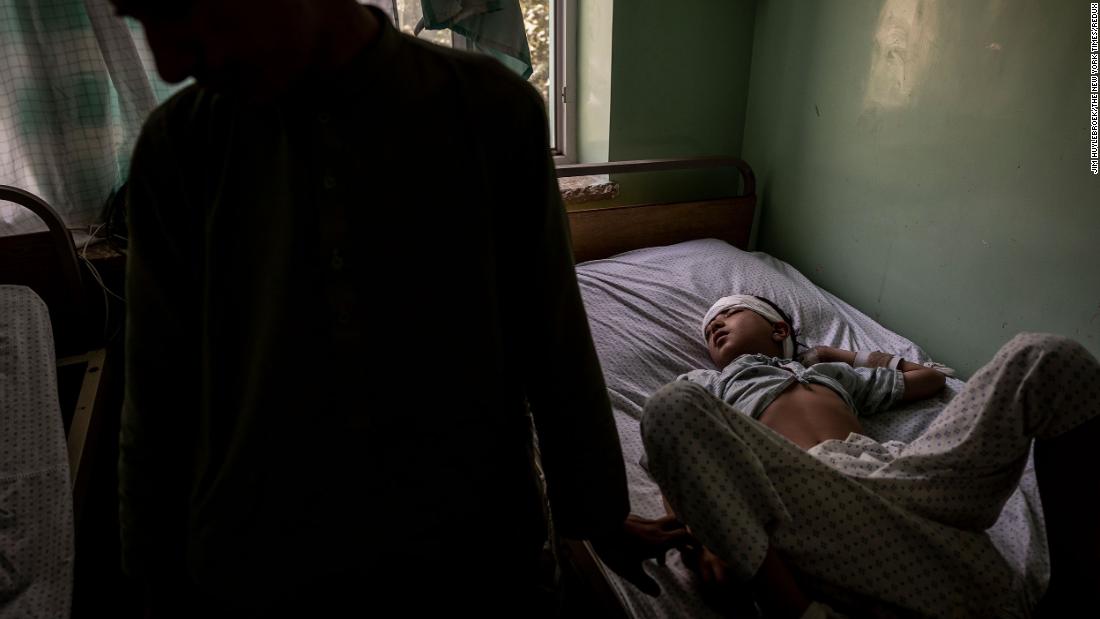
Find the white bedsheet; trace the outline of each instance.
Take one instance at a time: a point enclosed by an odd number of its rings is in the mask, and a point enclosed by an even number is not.
[[[52,330],[46,306],[36,294],[26,287],[0,285],[0,618],[19,617],[67,618],[70,612],[74,548],[71,488],[66,442],[58,399]]]
[[[931,359],[914,343],[880,325],[866,315],[813,284],[790,265],[766,254],[743,252],[720,240],[705,239],[664,247],[644,249],[578,265],[577,272],[596,348],[605,374],[626,463],[632,511],[652,519],[664,514],[658,489],[638,463],[644,453],[638,424],[646,397],[677,376],[692,369],[713,367],[698,331],[701,318],[713,300],[732,293],[755,294],[770,298],[791,315],[800,334],[799,341],[809,346],[828,345],[854,350],[884,350],[921,363]],[[1038,598],[1050,574],[1034,469],[1030,459],[1019,488],[1007,503],[999,521],[988,533],[997,547],[1024,578],[1033,601]],[[658,598],[651,598],[611,573],[611,580],[628,610],[636,617],[719,617],[699,600],[690,574],[673,552],[665,569],[652,564],[646,568],[665,592]],[[951,379],[939,398],[919,402],[862,420],[866,433],[876,439],[908,441],[919,434],[959,389],[963,381]]]

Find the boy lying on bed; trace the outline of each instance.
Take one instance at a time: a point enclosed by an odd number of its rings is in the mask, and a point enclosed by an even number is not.
[[[1035,438],[1038,479],[1051,552],[1052,582],[1041,606],[1052,615],[1085,602],[1085,592],[1100,587],[1100,486],[1095,475],[1074,479],[1075,469],[1096,470],[1087,448],[1100,441],[1100,365],[1082,346],[1068,339],[1042,334],[1019,334],[980,370],[915,441],[879,443],[863,435],[860,417],[939,393],[946,379],[937,371],[881,352],[866,353],[819,347],[795,362],[791,322],[772,302],[742,294],[720,299],[705,316],[702,335],[717,369],[688,372],[650,397],[641,422],[648,468],[671,507],[704,547],[682,551],[685,561],[713,588],[751,586],[767,615],[797,617],[826,609],[809,598],[825,599],[837,609],[937,616],[1026,616],[1032,607],[1017,576],[985,534],[1016,487]]]

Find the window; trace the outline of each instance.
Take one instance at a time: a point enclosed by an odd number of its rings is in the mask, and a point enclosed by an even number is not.
[[[544,46],[545,52],[547,107],[550,124],[551,148],[558,163],[572,163],[576,161],[576,89],[574,85],[576,72],[576,0],[543,0],[547,5],[546,13],[549,18],[544,30],[548,45]],[[529,43],[532,47],[533,64],[537,63],[530,23],[525,10],[525,20],[528,25]],[[532,78],[539,74],[537,68]]]
[[[574,46],[575,0],[520,0],[520,7],[524,20],[533,69],[529,81],[543,97],[550,125],[550,147],[555,158],[560,164],[576,161],[574,132],[570,123],[572,103],[569,99],[569,79],[575,74],[570,63]],[[420,0],[390,0],[394,2],[399,29],[411,35],[422,16]],[[444,46],[463,47],[461,37],[448,31],[436,31],[422,30],[419,37]]]

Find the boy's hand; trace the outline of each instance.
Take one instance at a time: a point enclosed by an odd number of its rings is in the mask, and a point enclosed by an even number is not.
[[[663,565],[665,556],[670,549],[683,547],[694,542],[683,523],[671,516],[666,516],[656,520],[649,520],[630,514],[620,530],[608,535],[591,539],[590,542],[604,564],[648,595],[657,596],[662,592],[656,582],[643,571],[642,562],[654,557]]]
[[[817,346],[806,351],[799,356],[798,361],[804,366],[808,367],[818,363],[822,363],[834,361],[836,349],[826,346]]]

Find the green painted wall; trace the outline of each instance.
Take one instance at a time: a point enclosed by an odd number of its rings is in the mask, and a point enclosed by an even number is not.
[[[615,12],[614,20],[610,155],[616,160],[707,154],[736,154],[741,148],[752,46],[754,5],[753,1],[683,0],[673,4],[656,0],[632,0]]]
[[[616,3],[613,22],[609,149],[610,160],[620,160],[705,155],[737,155],[741,149],[752,47],[754,2],[750,0],[683,0],[674,4],[655,0],[634,0]],[[674,173],[618,176],[622,194],[617,203],[693,198],[730,191],[731,172],[717,175]]]
[[[921,345],[933,356],[969,375],[1017,331],[1040,330],[1072,336],[1100,355],[1100,178],[1089,171],[1088,1],[920,0],[760,0],[756,7],[754,45],[743,154],[756,171],[762,188],[757,247],[792,263],[814,281]],[[740,113],[735,96],[727,104],[731,117]]]

